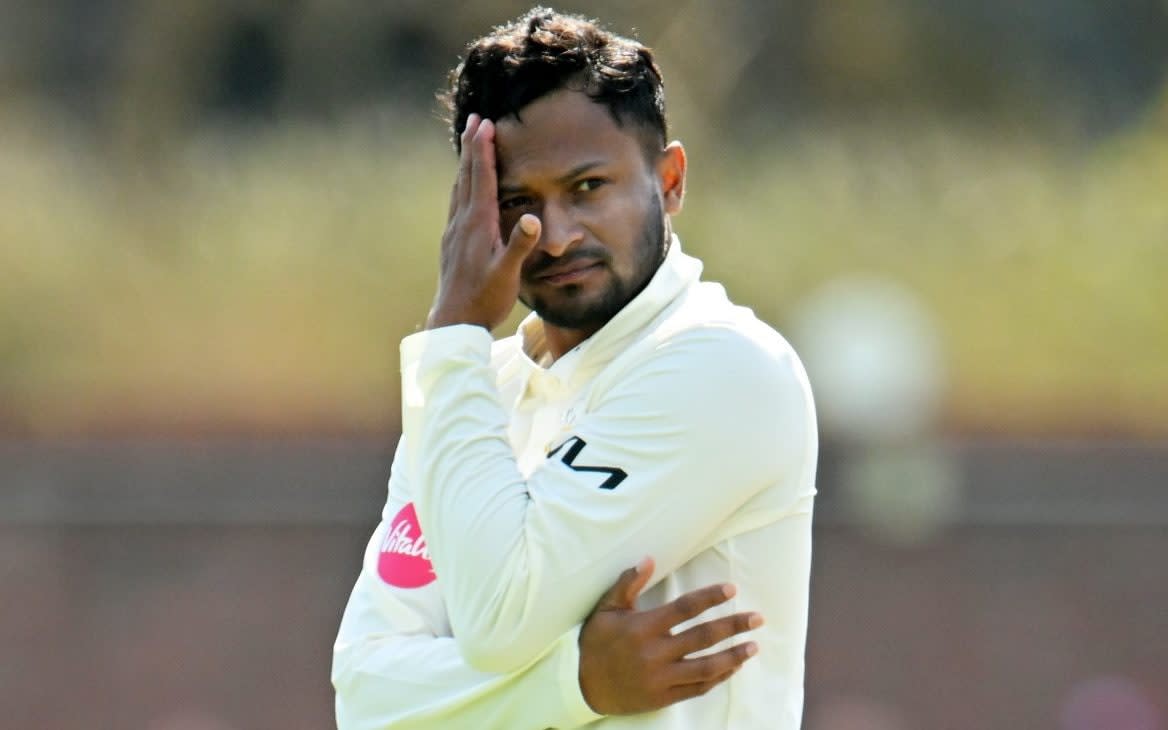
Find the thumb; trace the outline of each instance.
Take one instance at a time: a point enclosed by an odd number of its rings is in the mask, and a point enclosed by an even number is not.
[[[652,557],[645,557],[635,567],[626,569],[602,597],[598,604],[597,609],[635,609],[637,598],[647,584],[653,573],[654,563]]]
[[[541,221],[533,214],[524,214],[513,228],[506,247],[503,253],[503,263],[518,269],[526,257],[535,247],[539,241],[542,229]]]

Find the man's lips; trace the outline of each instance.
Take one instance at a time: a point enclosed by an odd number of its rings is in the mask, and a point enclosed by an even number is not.
[[[601,267],[603,262],[592,259],[572,261],[567,264],[551,267],[538,273],[533,277],[538,281],[556,284],[571,283],[587,276]]]

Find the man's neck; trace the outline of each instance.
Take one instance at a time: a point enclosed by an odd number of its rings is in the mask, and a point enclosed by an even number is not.
[[[542,322],[546,341],[547,351],[553,363],[569,351],[593,335],[600,328],[572,329],[559,327]]]

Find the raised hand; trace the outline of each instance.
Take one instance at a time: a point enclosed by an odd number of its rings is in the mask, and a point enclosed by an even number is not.
[[[731,598],[735,592],[731,585],[714,585],[687,593],[655,609],[636,611],[636,598],[652,575],[653,561],[647,558],[635,568],[627,569],[601,599],[586,621],[580,633],[580,685],[585,699],[595,712],[610,715],[631,714],[655,710],[704,693],[728,678],[758,651],[755,642],[742,643],[716,653],[696,658],[684,658],[733,636],[762,626],[762,616],[756,613],[740,613],[697,624],[675,635],[670,632],[673,627]]]
[[[452,191],[448,223],[441,244],[440,274],[438,290],[427,321],[427,329],[462,323],[479,325],[491,330],[501,324],[511,311],[518,297],[522,262],[540,240],[541,224],[536,215],[524,214],[510,232],[506,244],[502,238],[498,205],[494,123],[471,114],[462,135],[458,175]]]

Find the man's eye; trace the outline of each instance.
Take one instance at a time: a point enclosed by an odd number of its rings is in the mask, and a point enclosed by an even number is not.
[[[591,192],[604,185],[607,181],[602,178],[587,178],[576,183],[574,190],[576,192]]]
[[[508,198],[499,202],[499,206],[500,210],[511,210],[528,205],[530,202],[530,198],[522,196]]]

